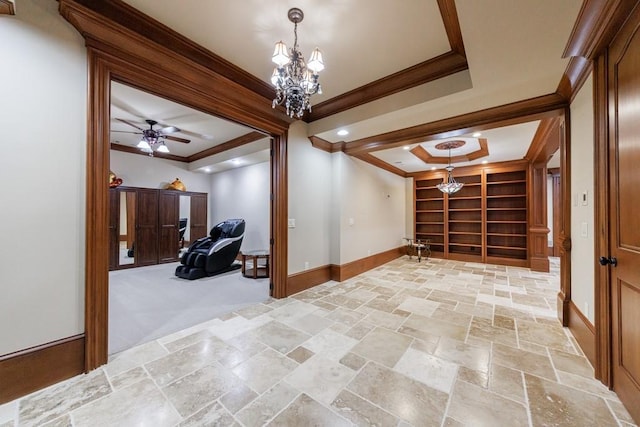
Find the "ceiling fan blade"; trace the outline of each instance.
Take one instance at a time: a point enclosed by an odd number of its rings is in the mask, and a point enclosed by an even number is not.
[[[110,132],[117,133],[121,133],[138,134],[142,134],[142,132],[125,131],[115,130],[110,130]]]
[[[169,135],[164,135],[164,137],[165,139],[179,142],[184,143],[190,143],[191,141],[187,139],[182,138]]]
[[[160,129],[160,131],[162,134],[166,134],[178,132],[180,131],[180,129],[174,126],[170,126]]]
[[[114,118],[117,120],[135,128],[141,131],[145,130],[144,129],[126,120],[118,118]]]

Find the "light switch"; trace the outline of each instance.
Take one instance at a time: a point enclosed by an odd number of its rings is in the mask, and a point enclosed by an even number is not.
[[[588,204],[588,193],[587,191],[583,191],[581,195],[581,202],[583,206],[587,206]]]
[[[294,228],[296,227],[295,223],[295,219],[289,218],[288,221],[288,228]]]

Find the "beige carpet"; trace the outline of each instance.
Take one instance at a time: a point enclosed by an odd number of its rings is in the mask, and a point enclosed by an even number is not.
[[[268,279],[250,279],[242,276],[240,270],[192,281],[177,278],[174,274],[177,263],[171,263],[152,266],[112,271],[109,276],[109,354],[113,354],[211,319],[244,307],[264,301],[269,298]]]

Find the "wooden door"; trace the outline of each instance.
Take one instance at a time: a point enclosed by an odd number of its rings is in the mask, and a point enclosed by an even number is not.
[[[114,189],[109,189],[109,206],[108,210],[109,218],[109,247],[108,251],[109,255],[109,270],[114,270],[117,268],[119,260],[119,226],[118,228],[119,220],[119,192]]]
[[[640,171],[638,167],[640,162],[640,83],[640,12],[637,7],[610,46],[608,63],[609,123],[609,233],[610,249],[609,254],[598,254],[617,259],[617,266],[611,265],[610,270],[612,369],[612,380],[613,388],[636,421],[640,421],[640,209]]]
[[[191,222],[190,231],[190,239],[193,243],[196,239],[207,236],[209,231],[207,224],[207,194],[192,194],[190,204],[190,218]]]
[[[152,265],[158,263],[158,191],[151,189],[138,189],[136,200],[136,224],[135,257],[137,266]]]
[[[159,191],[159,198],[158,208],[159,230],[158,257],[158,263],[173,262],[178,260],[179,238],[179,233],[178,229],[179,223],[179,194],[172,191]]]

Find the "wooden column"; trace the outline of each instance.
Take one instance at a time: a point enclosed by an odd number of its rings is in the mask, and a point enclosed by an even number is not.
[[[530,192],[529,213],[529,250],[530,268],[535,271],[545,272],[549,272],[549,266],[548,251],[547,247],[549,230],[547,223],[547,171],[546,162],[531,164],[529,181],[531,190]]]
[[[558,213],[558,218],[560,225],[558,232],[558,241],[553,243],[560,247],[560,271],[561,279],[560,290],[558,294],[558,317],[564,326],[569,326],[569,311],[571,300],[571,184],[570,151],[569,110],[568,107],[565,111],[564,119],[560,124],[560,173],[562,178],[560,184],[560,198],[562,201],[562,206]]]

